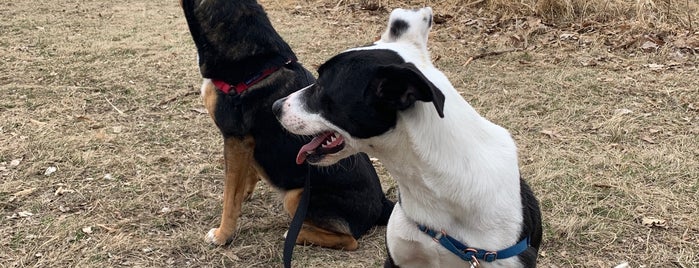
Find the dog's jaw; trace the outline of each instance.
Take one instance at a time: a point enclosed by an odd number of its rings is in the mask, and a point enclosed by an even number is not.
[[[312,86],[309,86],[294,93],[283,99],[279,100],[275,105],[275,112],[279,121],[285,129],[292,133],[298,135],[317,137],[301,148],[297,157],[297,164],[302,164],[305,160],[310,164],[320,166],[329,166],[334,164],[341,160],[359,152],[352,147],[353,142],[349,135],[323,118],[320,114],[312,113],[306,110],[302,99],[304,95],[304,91]],[[318,155],[310,153],[325,145],[338,146],[340,151]]]

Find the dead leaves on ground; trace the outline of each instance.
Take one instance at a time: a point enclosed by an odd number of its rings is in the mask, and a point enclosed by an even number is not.
[[[522,51],[532,51],[542,48],[550,47],[584,51],[591,48],[602,48],[611,54],[609,56],[587,57],[578,60],[581,66],[588,67],[594,67],[604,63],[618,63],[625,62],[624,58],[640,54],[667,53],[676,61],[669,64],[650,64],[646,67],[653,71],[661,71],[684,66],[689,61],[699,55],[699,32],[692,32],[668,29],[646,29],[638,25],[633,25],[627,22],[617,23],[607,23],[587,22],[565,26],[548,24],[536,17],[526,17],[504,18],[497,16],[488,17],[477,14],[471,14],[461,10],[458,16],[449,14],[441,15],[450,19],[442,21],[441,27],[448,28],[448,36],[455,39],[469,47],[477,47],[481,49],[474,55],[479,55],[495,51],[502,51],[502,47],[508,47]]]

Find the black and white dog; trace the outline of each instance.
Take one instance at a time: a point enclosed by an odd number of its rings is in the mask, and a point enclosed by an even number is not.
[[[480,116],[458,93],[444,74],[433,66],[427,47],[427,41],[432,22],[431,7],[417,10],[396,9],[391,14],[387,29],[380,40],[372,45],[348,50],[333,57],[319,68],[319,77],[316,83],[276,102],[272,107],[281,124],[293,134],[317,136],[325,140],[304,146],[297,157],[297,162],[307,161],[316,165],[329,165],[358,152],[365,152],[378,158],[396,180],[400,191],[400,205],[395,207],[388,223],[387,238],[389,256],[386,267],[462,267],[469,263],[486,267],[535,267],[542,234],[540,209],[532,191],[520,177],[516,145],[508,131]]]

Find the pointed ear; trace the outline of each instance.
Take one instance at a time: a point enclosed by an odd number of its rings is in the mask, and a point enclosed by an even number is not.
[[[444,117],[443,109],[445,100],[443,93],[420,72],[414,64],[410,63],[396,64],[384,66],[380,66],[377,70],[370,84],[374,89],[376,95],[382,100],[400,110],[410,109],[416,101],[432,102],[440,117]]]

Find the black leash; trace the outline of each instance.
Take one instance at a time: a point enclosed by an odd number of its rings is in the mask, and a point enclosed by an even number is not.
[[[285,239],[283,253],[283,260],[285,268],[291,268],[291,263],[293,252],[294,246],[296,245],[296,241],[303,224],[303,222],[306,216],[309,203],[310,195],[310,181],[311,171],[309,165],[309,169],[305,181],[301,198],[299,202],[294,216],[291,222]]]

